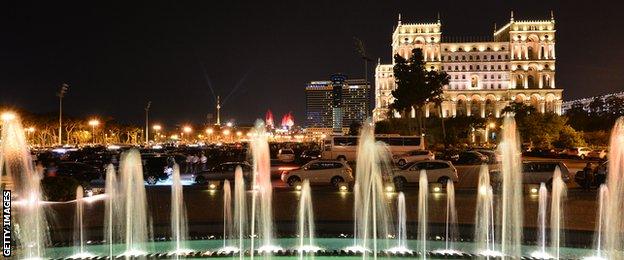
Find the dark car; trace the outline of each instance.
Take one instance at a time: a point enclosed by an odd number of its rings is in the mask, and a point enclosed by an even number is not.
[[[598,166],[594,169],[593,170],[593,180],[590,186],[595,187],[601,187],[599,186],[605,183],[608,175],[608,166],[609,162],[605,161]],[[585,181],[585,177],[583,171],[581,170],[582,171],[578,171],[575,175],[575,181],[578,185],[583,186],[584,186]]]
[[[175,161],[172,157],[168,156],[150,155],[142,157],[144,179],[148,184],[153,185],[162,180],[167,180],[172,171],[172,168]]]
[[[245,162],[226,162],[218,165],[207,170],[199,172],[195,174],[195,183],[201,185],[206,184],[211,181],[219,181],[221,187],[224,180],[228,180],[233,183],[235,176],[235,171],[238,166],[242,167],[243,172],[243,176],[248,184],[249,182],[252,171],[252,167],[249,163]]]
[[[55,170],[56,175],[61,176],[65,176],[73,178],[81,182],[86,182],[88,183],[92,181],[101,177],[101,172],[97,167],[89,165],[84,163],[76,162],[63,162],[59,163]],[[51,166],[48,171],[52,170]]]
[[[448,149],[443,151],[437,152],[435,153],[435,157],[436,159],[450,161],[454,163],[459,159],[460,151],[458,150],[452,149]]]
[[[485,163],[488,161],[488,157],[484,155],[479,152],[473,151],[465,151],[459,154],[459,158],[457,159],[456,164],[462,164],[475,165]]]
[[[307,150],[303,152],[302,153],[300,156],[301,160],[306,161],[316,160],[321,158],[321,151],[319,150]]]

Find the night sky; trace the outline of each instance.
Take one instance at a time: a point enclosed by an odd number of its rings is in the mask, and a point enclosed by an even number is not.
[[[304,109],[304,85],[311,80],[325,80],[333,73],[342,72],[355,79],[363,76],[363,63],[354,50],[353,37],[358,37],[364,42],[371,56],[389,63],[391,34],[400,12],[404,22],[434,22],[438,11],[443,22],[443,34],[447,36],[490,36],[495,22],[500,26],[509,21],[510,10],[514,10],[516,19],[548,19],[550,10],[554,11],[557,24],[557,85],[564,88],[564,100],[624,90],[624,23],[620,1],[511,1],[507,0],[487,1],[367,1],[361,0],[339,1],[203,1],[40,1],[36,3],[21,1],[4,1],[0,6],[0,106],[14,106],[38,113],[57,113],[58,101],[55,95],[61,82],[71,87],[65,99],[65,110],[72,116],[106,115],[123,122],[142,123],[146,101],[152,100],[151,118],[167,125],[190,122],[205,122],[207,115],[214,113],[214,93],[223,96],[223,118],[246,124],[263,115],[270,108],[277,117],[293,110],[297,122],[302,122]]]

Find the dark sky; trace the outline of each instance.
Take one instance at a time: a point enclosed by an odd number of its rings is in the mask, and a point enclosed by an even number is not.
[[[327,79],[330,74],[341,71],[353,78],[362,77],[363,65],[353,49],[353,36],[359,37],[365,43],[370,54],[386,62],[390,60],[390,37],[399,12],[405,22],[434,21],[437,11],[441,15],[444,34],[448,36],[474,36],[491,35],[494,21],[501,26],[509,20],[509,11],[514,9],[516,19],[548,19],[550,10],[554,10],[557,24],[557,85],[564,88],[564,100],[624,90],[624,24],[620,1],[548,1],[544,0],[438,1],[370,1],[360,0],[338,1],[186,1],[41,1],[34,3],[23,1],[4,1],[0,6],[0,105],[17,106],[37,113],[56,113],[58,101],[55,96],[59,84],[66,82],[71,86],[65,100],[65,109],[73,116],[107,115],[124,122],[142,123],[143,108],[148,100],[152,101],[152,119],[169,125],[187,122],[201,123],[214,109],[214,99],[205,78],[209,78],[215,92],[224,98],[238,85],[223,105],[224,118],[236,118],[239,123],[250,123],[270,108],[278,118],[292,109],[297,120],[303,119],[304,103],[304,86],[307,81]]]

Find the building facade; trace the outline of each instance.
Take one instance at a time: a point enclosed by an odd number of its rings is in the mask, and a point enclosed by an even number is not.
[[[307,84],[305,91],[306,95],[306,120],[305,124],[308,131],[330,134],[331,132],[338,133],[342,133],[354,122],[362,123],[367,118],[370,107],[371,88],[369,83],[361,79],[347,79],[347,77],[341,74],[331,75],[330,81],[313,81]]]
[[[509,22],[499,29],[495,28],[492,36],[485,39],[444,37],[440,19],[433,23],[402,23],[399,15],[398,24],[392,35],[392,56],[398,54],[408,59],[413,48],[422,48],[427,70],[444,70],[450,77],[450,83],[443,87],[441,109],[432,103],[425,106],[425,116],[442,113],[442,117],[453,117],[461,115],[487,117],[491,116],[499,117],[502,110],[513,102],[523,103],[533,106],[540,112],[551,112],[562,114],[562,90],[555,82],[555,20],[552,14],[550,20],[515,20],[512,12]],[[394,99],[391,93],[396,87],[393,72],[394,60],[392,64],[378,64],[375,71],[375,106],[373,117],[375,121],[386,119],[390,115],[388,107]],[[395,118],[400,115],[393,111]]]

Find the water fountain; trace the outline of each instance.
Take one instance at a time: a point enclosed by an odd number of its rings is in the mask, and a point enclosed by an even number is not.
[[[599,188],[598,195],[598,206],[599,204],[597,215],[597,219],[596,230],[594,240],[595,251],[595,255],[588,257],[583,258],[589,260],[598,260],[607,259],[605,253],[603,252],[604,236],[605,230],[605,226],[606,202],[608,194],[608,189],[606,184],[602,184]]]
[[[312,202],[311,195],[311,190],[309,180],[305,179],[303,182],[302,186],[298,209],[298,235],[299,244],[296,249],[299,253],[300,260],[302,259],[306,253],[310,254],[322,250],[320,247],[316,246],[314,239],[315,238],[314,215]]]
[[[390,172],[389,152],[387,146],[380,142],[375,142],[374,129],[374,125],[370,122],[366,122],[362,128],[357,150],[357,161],[355,185],[357,185],[354,202],[357,225],[354,233],[356,245],[345,248],[348,251],[363,253],[364,257],[368,256],[366,252],[372,251],[374,259],[377,257],[378,247],[378,238],[383,238],[386,243],[384,247],[388,249],[387,239],[389,234],[392,234],[390,222],[392,218],[384,191],[384,180],[382,174]]]
[[[502,252],[498,251],[495,242],[494,200],[493,191],[490,181],[489,169],[487,165],[482,165],[480,169],[478,181],[477,199],[475,219],[475,233],[474,237],[475,243],[476,253],[485,256],[498,257],[502,256]]]
[[[11,113],[5,113],[2,117],[2,128],[0,148],[0,173],[4,172],[12,182],[2,184],[3,189],[10,189],[14,192],[13,196],[19,199],[21,203],[15,203],[18,208],[15,229],[16,240],[21,247],[20,258],[33,259],[44,258],[45,247],[49,238],[45,213],[41,203],[42,199],[41,178],[42,173],[35,171],[23,128],[20,119],[15,115]]]
[[[545,259],[549,259],[553,257],[547,252],[546,243],[547,238],[546,235],[546,227],[547,223],[546,218],[548,207],[548,191],[546,187],[545,183],[541,183],[539,190],[538,197],[538,216],[537,220],[538,226],[538,236],[537,242],[539,249],[531,254],[532,257],[536,258]]]
[[[251,233],[252,237],[251,246],[251,251],[254,252],[255,237],[260,237],[261,244],[256,251],[263,253],[277,252],[283,248],[274,244],[273,239],[274,233],[273,226],[272,189],[270,167],[270,152],[268,144],[268,134],[264,123],[258,119],[252,133],[252,139],[250,144],[253,162],[253,188],[251,207]],[[257,235],[256,231],[256,227],[259,231]]]
[[[147,214],[147,205],[141,160],[141,155],[137,149],[132,149],[123,153],[120,160],[121,184],[122,208],[124,217],[122,235],[126,249],[121,255],[124,256],[134,256],[145,255],[147,252],[147,247],[149,224]]]
[[[418,232],[417,236],[419,243],[419,247],[418,249],[421,254],[421,256],[424,260],[426,258],[427,248],[427,238],[428,233],[427,229],[428,221],[428,184],[427,175],[425,170],[420,170],[419,185],[418,208]]]
[[[620,117],[616,122],[613,128],[610,139],[609,160],[608,167],[607,186],[608,196],[606,200],[604,220],[605,229],[603,235],[604,239],[603,248],[604,253],[610,258],[624,258],[624,220],[621,215],[624,210],[624,117]]]
[[[223,243],[223,248],[219,250],[232,249],[233,228],[232,209],[231,192],[231,188],[229,180],[225,180],[223,184]]]
[[[118,214],[124,209],[120,207],[119,187],[114,165],[109,164],[106,169],[105,191],[106,195],[105,210],[104,237],[108,244],[109,250],[108,255],[111,260],[114,256],[113,246],[115,242],[120,240],[119,234],[121,231],[121,216]]]
[[[407,239],[406,212],[405,197],[403,193],[404,192],[400,192],[397,198],[397,221],[396,240],[396,245],[386,251],[396,254],[399,253],[411,253],[412,251],[407,246]]]
[[[77,259],[88,258],[95,257],[95,255],[85,251],[85,238],[83,221],[84,205],[84,201],[83,199],[84,195],[84,191],[82,187],[78,186],[76,190],[76,201],[75,199],[76,206],[76,211],[74,229],[74,244],[78,252],[68,258]]]
[[[179,255],[185,255],[190,253],[193,251],[185,247],[184,243],[187,239],[188,233],[188,229],[186,208],[184,204],[183,193],[183,188],[181,180],[179,165],[177,163],[173,165],[172,177],[171,210],[171,228],[172,238],[175,242],[175,247],[172,254]]]
[[[447,196],[446,211],[445,234],[445,248],[443,249],[435,250],[434,253],[444,254],[446,255],[461,254],[461,252],[455,249],[453,244],[459,237],[458,233],[457,224],[457,214],[455,206],[455,191],[454,184],[452,180],[448,180],[446,188]]]
[[[521,257],[522,230],[523,226],[523,214],[522,173],[522,169],[520,145],[520,138],[513,115],[506,113],[503,119],[503,123],[501,131],[501,142],[498,149],[501,155],[502,192],[500,206],[499,210],[500,214],[500,234],[501,252],[505,255],[512,257]]]
[[[564,229],[563,222],[564,224],[564,209],[565,201],[567,194],[567,190],[566,183],[562,180],[561,170],[557,166],[553,176],[552,185],[551,208],[550,224],[551,238],[551,246],[554,252],[552,253],[555,258],[559,260],[560,256],[561,242],[564,241],[562,233]]]

